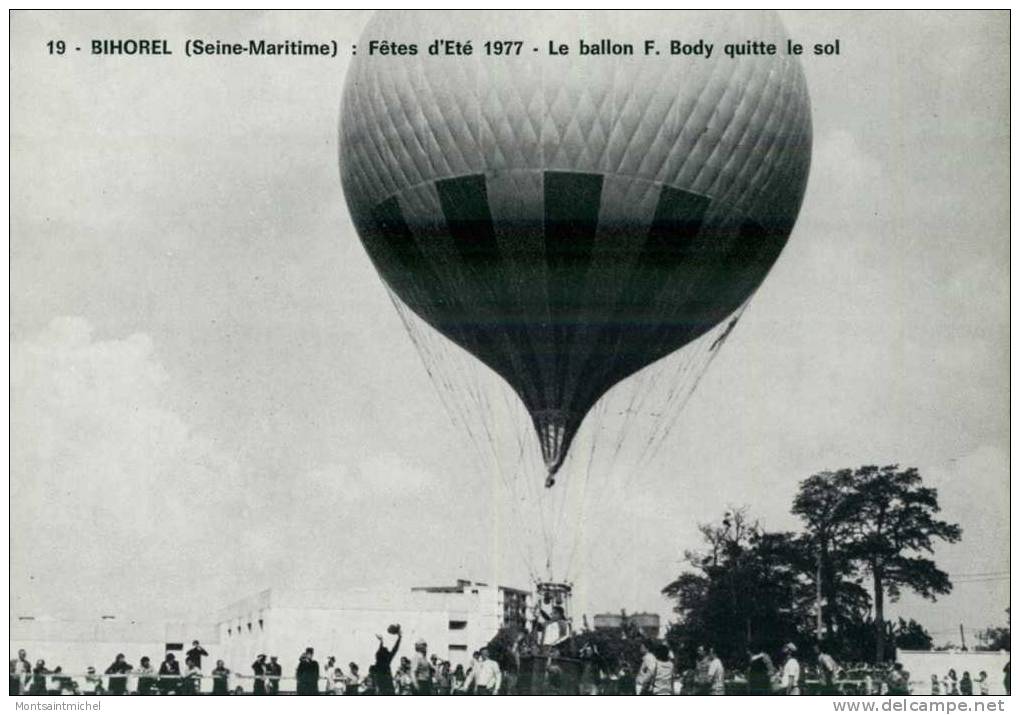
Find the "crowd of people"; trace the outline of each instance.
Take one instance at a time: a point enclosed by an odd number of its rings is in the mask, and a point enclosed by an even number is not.
[[[211,680],[212,694],[273,695],[290,691],[300,695],[435,695],[539,693],[543,692],[624,695],[778,695],[989,695],[990,678],[983,670],[976,677],[950,669],[944,676],[932,675],[929,693],[911,687],[911,676],[900,663],[877,666],[862,664],[840,665],[823,644],[815,646],[803,665],[795,643],[784,644],[775,661],[766,648],[748,648],[745,660],[729,671],[711,645],[697,646],[692,665],[686,669],[664,641],[639,637],[640,662],[634,667],[623,659],[611,665],[591,642],[576,643],[568,628],[544,629],[535,639],[522,632],[497,659],[486,646],[475,652],[468,666],[452,664],[428,652],[428,643],[418,639],[410,655],[399,654],[403,638],[399,624],[388,628],[393,643],[388,646],[381,635],[371,664],[364,673],[357,663],[340,664],[331,655],[320,665],[311,646],[303,651],[292,674],[285,675],[277,655],[258,654],[248,673],[233,673],[220,659],[206,676],[201,667],[208,654],[197,640],[186,653],[183,667],[173,652],[167,653],[157,669],[146,656],[135,667],[120,653],[102,673],[89,666],[84,674],[65,674],[59,666],[51,670],[41,658],[32,665],[23,649],[10,662],[10,694],[127,694],[130,676],[134,695],[193,695],[210,690],[202,687],[203,679]],[[1008,694],[1010,689],[1008,663],[1002,680]]]

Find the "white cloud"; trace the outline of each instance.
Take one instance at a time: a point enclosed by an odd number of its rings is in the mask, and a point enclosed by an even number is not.
[[[234,461],[196,434],[169,405],[169,375],[159,362],[150,337],[140,334],[113,340],[96,340],[87,320],[66,317],[53,320],[42,332],[12,345],[12,432],[17,435],[11,450],[13,607],[20,612],[65,611],[69,604],[88,603],[88,609],[120,610],[158,606],[179,612],[185,604],[173,586],[204,581],[224,565],[226,554],[216,549],[221,511],[243,509],[241,475]],[[66,573],[75,573],[74,594],[68,594]]]

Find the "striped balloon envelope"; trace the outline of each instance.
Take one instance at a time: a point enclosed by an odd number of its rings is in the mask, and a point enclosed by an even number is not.
[[[348,73],[342,100],[339,151],[343,189],[357,230],[380,275],[397,297],[422,319],[497,372],[517,393],[531,415],[551,482],[587,412],[611,386],[720,325],[749,299],[779,256],[794,225],[806,186],[811,150],[810,102],[799,60],[785,54],[786,34],[776,14],[759,12],[381,12],[367,24]],[[775,55],[727,57],[725,43],[774,42]],[[432,55],[428,49],[436,38],[472,41],[472,55]],[[372,41],[403,44],[405,54],[369,54]],[[673,47],[713,44],[712,56],[670,53]],[[582,45],[620,49],[625,54],[581,54]]]

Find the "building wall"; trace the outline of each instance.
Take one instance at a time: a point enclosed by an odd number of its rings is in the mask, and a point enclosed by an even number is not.
[[[328,656],[335,656],[340,667],[347,673],[349,662],[357,662],[363,676],[373,662],[378,643],[376,634],[382,635],[388,648],[396,638],[385,631],[390,624],[400,623],[404,637],[393,667],[398,665],[400,656],[410,657],[417,639],[425,639],[429,650],[453,665],[468,665],[473,651],[488,643],[503,623],[509,607],[516,610],[520,592],[460,581],[458,587],[403,589],[385,593],[358,591],[337,592],[272,590],[265,591],[231,605],[219,614],[217,628],[228,665],[237,672],[251,675],[251,665],[259,653],[278,656],[285,677],[292,678],[300,655],[306,647],[313,647],[320,666],[324,668]],[[238,680],[245,691],[250,689],[252,681]],[[288,688],[293,682],[285,681],[283,687]]]
[[[980,671],[986,671],[988,678],[990,695],[1005,695],[1003,667],[1010,661],[1010,653],[1005,651],[996,652],[978,651],[923,651],[897,650],[897,659],[910,674],[910,683],[913,694],[929,694],[931,690],[931,675],[937,675],[941,681],[950,669],[954,669],[959,679],[966,670],[975,681]]]
[[[203,659],[203,670],[208,671],[217,658],[222,658],[224,652],[218,641],[215,627],[209,624],[164,623],[111,620],[81,621],[47,619],[31,620],[16,619],[11,622],[10,657],[15,659],[19,649],[24,649],[33,666],[38,659],[44,659],[49,670],[60,666],[64,674],[82,676],[90,665],[100,673],[112,663],[118,653],[123,653],[128,663],[138,667],[142,656],[148,656],[155,669],[164,658],[167,644],[180,643],[183,650],[173,651],[183,665],[185,654],[193,640],[199,640],[210,655],[208,659]],[[132,678],[128,687],[135,687]]]

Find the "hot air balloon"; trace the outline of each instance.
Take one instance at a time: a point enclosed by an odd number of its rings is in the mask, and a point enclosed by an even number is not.
[[[517,12],[379,13],[367,24],[350,67],[342,100],[339,152],[343,190],[358,234],[384,282],[412,312],[498,373],[517,393],[531,417],[551,484],[585,415],[610,387],[727,321],[760,285],[788,240],[801,204],[810,164],[811,126],[807,87],[797,59],[786,55],[728,58],[719,50],[711,58],[670,55],[671,37],[702,38],[720,43],[752,39],[784,45],[785,33],[776,14],[759,12],[609,13]],[[432,56],[427,49],[435,37],[472,40],[471,56]],[[577,38],[632,46],[632,56],[579,55]],[[373,38],[415,47],[416,55],[368,54]],[[521,41],[519,53],[493,54],[486,37]],[[550,55],[551,33],[563,38],[571,54]]]

